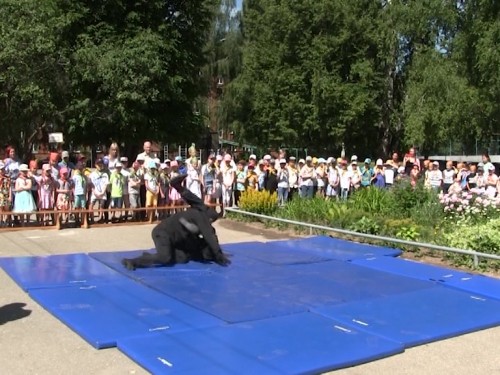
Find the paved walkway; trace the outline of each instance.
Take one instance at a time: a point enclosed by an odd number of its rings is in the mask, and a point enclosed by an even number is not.
[[[13,303],[26,303],[25,310],[32,310],[30,315],[21,319],[4,323],[0,314],[0,370],[2,374],[17,375],[38,374],[42,375],[65,374],[148,374],[143,369],[116,349],[96,350],[28,297],[4,272],[0,269],[0,307]],[[335,372],[342,375],[389,374],[411,375],[434,374],[500,374],[500,327],[409,349],[405,353],[363,365]],[[151,224],[130,226],[110,226],[90,229],[40,230],[30,230],[10,232],[0,232],[0,256],[17,256],[59,254],[81,252],[147,249],[154,247],[150,238]],[[224,243],[283,238],[284,233],[249,228],[242,224],[222,220],[216,224],[220,241]]]

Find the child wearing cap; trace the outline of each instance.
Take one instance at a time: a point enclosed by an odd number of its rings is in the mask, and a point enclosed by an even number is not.
[[[87,205],[88,180],[83,172],[84,166],[82,162],[77,162],[76,166],[73,172],[72,180],[73,192],[73,206],[75,210],[80,211],[85,209]],[[76,214],[75,221],[78,226],[83,220],[82,214]]]
[[[182,204],[182,198],[180,194],[174,187],[170,186],[169,193],[169,198],[171,207],[177,207],[181,206]],[[170,177],[169,175],[170,179],[171,180],[180,175],[179,171],[178,170],[178,162],[174,160],[174,161],[171,162]],[[175,208],[174,211],[181,211],[181,209],[177,208]]]
[[[328,167],[327,178],[327,183],[328,181],[326,192],[326,199],[337,198],[338,200],[339,186],[340,182],[339,171],[336,165],[336,161],[337,160],[333,159]]]
[[[240,160],[237,165],[237,168],[235,176],[236,180],[236,187],[234,192],[235,206],[238,206],[241,195],[245,190],[246,186],[245,187],[246,181],[245,164],[246,164],[244,160]]]
[[[132,167],[129,171],[128,182],[128,195],[130,204],[130,208],[134,209],[140,208],[140,195],[141,179],[138,173],[140,166],[139,162],[135,161],[132,165]],[[132,213],[132,221],[138,221],[140,218],[139,211],[135,210]]]
[[[217,170],[215,163],[215,155],[210,155],[207,160],[207,163],[202,166],[201,171],[201,182],[203,186],[204,200],[204,204],[210,204],[214,203],[214,195]]]
[[[15,186],[14,188],[16,196],[15,197],[14,204],[13,213],[20,214],[21,218],[21,225],[29,223],[29,214],[36,210],[36,206],[31,193],[32,181],[28,176],[29,168],[27,164],[21,164],[19,167],[19,175],[15,182]]]
[[[279,168],[277,172],[277,180],[278,202],[281,207],[285,206],[288,200],[289,188],[289,172],[286,164],[286,160],[284,158],[279,160]]]
[[[194,194],[201,199],[202,197],[201,189],[200,172],[198,166],[198,158],[194,156],[189,159],[189,161],[187,164],[187,170],[186,187]]]
[[[484,165],[488,167],[488,168],[486,176],[486,190],[485,192],[488,197],[493,198],[494,198],[497,192],[498,178],[498,177],[495,172],[495,166],[491,163],[487,163]]]
[[[288,163],[287,167],[289,179],[289,190],[288,199],[290,200],[297,194],[299,183],[299,171],[296,165],[296,158],[292,156],[291,156]]]
[[[257,173],[256,173],[254,164],[250,164],[247,169],[247,172],[245,180],[245,184],[246,190],[258,190],[258,178]]]
[[[230,207],[232,201],[233,191],[233,186],[235,182],[236,178],[235,169],[231,166],[232,158],[230,154],[226,154],[223,161],[221,165],[222,181],[222,193],[223,207]]]
[[[89,175],[89,180],[91,187],[91,194],[90,207],[93,208],[97,205],[97,209],[99,210],[97,221],[102,223],[105,221],[104,217],[104,213],[102,210],[106,207],[107,195],[107,191],[109,183],[109,176],[106,170],[102,159],[97,159],[95,163],[96,169]]]
[[[312,198],[313,196],[315,173],[315,169],[312,164],[312,157],[307,155],[305,162],[306,164],[301,168],[299,176],[300,176],[301,182],[300,191],[301,189],[301,197],[306,198]]]
[[[64,167],[59,170],[59,178],[57,181],[57,187],[56,191],[57,195],[56,202],[56,206],[57,210],[63,211],[67,211],[71,209],[71,205],[72,199],[71,195],[72,193],[72,180],[69,179],[69,173],[68,168]],[[66,213],[62,213],[61,218],[67,223],[69,219],[69,213],[65,212]]]
[[[433,190],[438,191],[440,191],[442,186],[443,176],[442,172],[439,169],[439,162],[435,161],[431,164],[432,168],[429,172],[428,175],[430,186]],[[418,172],[418,165],[414,165],[413,169],[417,169]]]
[[[343,160],[342,159],[341,168],[339,171],[339,175],[340,181],[339,180],[340,188],[340,195],[342,200],[346,200],[351,190],[352,185],[351,181],[352,175],[351,171],[348,170],[347,161]]]
[[[54,179],[51,173],[51,168],[49,164],[44,164],[42,167],[42,175],[36,179],[38,186],[38,207],[41,212],[51,210],[55,209],[54,208],[55,189],[57,188],[57,183]],[[52,217],[53,220],[53,215],[43,214],[43,213],[39,216],[43,226],[49,225],[49,221]]]

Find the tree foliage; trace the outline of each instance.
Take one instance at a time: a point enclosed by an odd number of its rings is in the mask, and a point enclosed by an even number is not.
[[[225,102],[229,114],[228,122],[236,125],[241,138],[267,146],[301,147],[318,151],[338,151],[343,142],[350,152],[386,155],[393,149],[413,145],[425,150],[431,150],[451,138],[470,140],[498,130],[500,77],[499,72],[499,4],[492,0],[458,1],[452,0],[358,0],[348,1],[310,0],[292,1],[246,0],[243,4],[242,28],[244,39],[242,72],[228,87]]]
[[[193,101],[201,91],[199,73],[205,59],[203,51],[216,0],[146,0],[135,1],[117,0],[107,1],[77,0],[73,1],[55,0],[38,1],[30,0],[0,0],[0,8],[4,16],[0,22],[0,71],[1,99],[0,112],[4,126],[11,130],[6,141],[18,138],[20,131],[36,123],[49,122],[75,142],[90,144],[113,141],[138,143],[145,138],[173,141],[190,139],[193,133],[199,130],[200,125],[193,117]]]

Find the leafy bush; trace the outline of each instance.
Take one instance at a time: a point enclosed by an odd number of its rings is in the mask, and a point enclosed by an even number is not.
[[[320,225],[330,225],[332,220],[332,211],[337,203],[330,201],[325,201],[324,199],[315,197],[311,199],[306,199],[296,198],[286,204],[287,205],[278,211],[278,216],[284,218],[291,220],[314,223]]]
[[[374,220],[368,217],[364,216],[361,219],[355,222],[349,226],[349,229],[357,232],[376,235],[380,233],[380,225]]]
[[[387,190],[374,187],[369,187],[358,190],[354,193],[348,203],[355,209],[361,210],[371,214],[376,213],[390,212],[393,202],[391,198],[391,192]]]
[[[398,215],[401,217],[410,217],[415,209],[419,209],[430,202],[433,203],[438,201],[437,194],[433,191],[424,187],[423,183],[419,183],[413,188],[410,183],[405,180],[394,185],[391,191],[391,196],[393,200],[393,210],[394,215]]]
[[[469,250],[473,250],[485,253],[500,254],[500,219],[493,219],[487,223],[472,225],[464,221],[455,226],[455,230],[446,232],[439,238],[439,242],[446,246]],[[457,265],[472,266],[472,256],[451,253],[446,256]]]
[[[278,207],[278,198],[276,193],[271,194],[267,191],[259,191],[249,190],[242,193],[239,202],[239,206],[242,210],[255,213],[267,215],[271,215],[275,212]]]
[[[445,217],[444,212],[436,197],[425,202],[419,206],[413,208],[411,212],[409,217],[418,225],[423,226],[435,227],[440,225]]]

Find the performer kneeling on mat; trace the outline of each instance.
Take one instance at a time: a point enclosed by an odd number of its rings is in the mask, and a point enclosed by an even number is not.
[[[191,206],[185,211],[179,212],[161,221],[152,231],[152,236],[156,249],[156,253],[144,252],[141,256],[131,259],[123,259],[122,264],[129,270],[142,267],[150,267],[156,265],[172,265],[178,263],[186,263],[191,260],[200,261],[213,261],[222,266],[228,266],[231,262],[221,250],[215,230],[211,225],[218,217],[217,212],[204,204],[202,200],[182,185],[186,175],[182,175],[173,179],[170,183],[181,195],[184,201]]]

